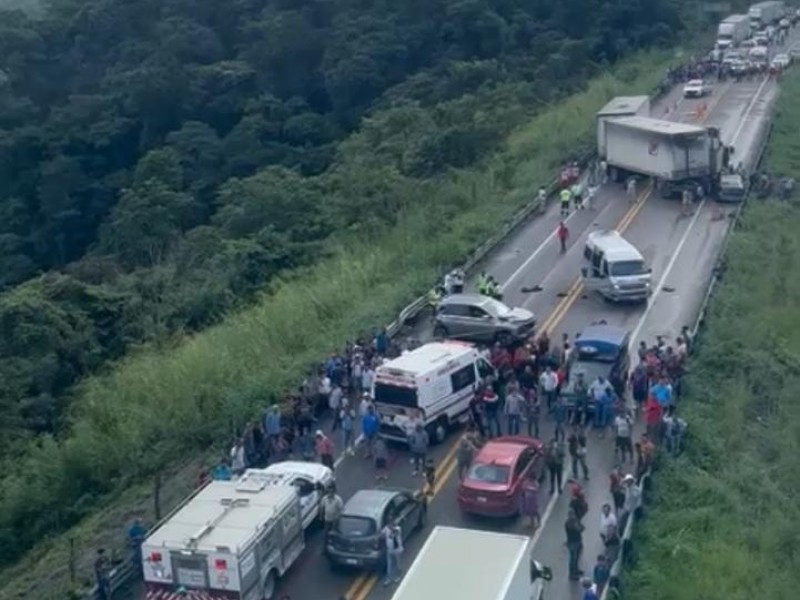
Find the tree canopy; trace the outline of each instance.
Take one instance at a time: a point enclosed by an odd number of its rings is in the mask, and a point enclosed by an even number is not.
[[[578,88],[590,74],[636,48],[669,42],[682,26],[673,0],[561,0],[410,0],[403,2],[348,0],[52,0],[39,18],[17,11],[0,12],[0,431],[0,451],[10,462],[43,435],[60,435],[70,423],[70,401],[75,383],[136,346],[206,327],[263,289],[277,274],[314,263],[336,239],[391,225],[409,196],[402,193],[407,182],[469,167],[494,150],[520,118]],[[21,509],[6,519],[0,561],[11,561],[52,527],[50,520]]]

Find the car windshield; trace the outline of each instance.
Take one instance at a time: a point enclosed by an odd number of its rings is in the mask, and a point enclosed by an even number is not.
[[[609,265],[611,276],[632,276],[645,274],[647,270],[643,261],[622,261],[618,262],[615,262]]]
[[[493,314],[499,317],[507,316],[511,311],[511,309],[503,303],[493,299],[487,299],[485,306],[489,313]]]
[[[496,464],[488,464],[474,463],[470,468],[467,477],[470,480],[483,483],[496,484],[502,484],[507,483],[510,473],[510,467]]]
[[[371,519],[363,517],[350,516],[344,515],[336,522],[336,531],[343,536],[353,538],[359,538],[373,536],[377,531],[376,523]]]
[[[418,408],[418,403],[417,392],[416,388],[396,386],[383,383],[375,382],[375,402],[378,404],[400,406],[408,408]]]

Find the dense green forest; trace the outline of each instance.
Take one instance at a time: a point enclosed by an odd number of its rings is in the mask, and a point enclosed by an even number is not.
[[[90,464],[71,464],[72,474],[55,482],[20,472],[31,449],[63,436],[74,423],[75,382],[144,344],[170,344],[186,333],[207,327],[269,287],[280,273],[284,278],[330,255],[335,242],[367,236],[392,226],[411,201],[435,207],[438,198],[406,193],[410,186],[472,166],[498,147],[521,120],[578,89],[590,75],[634,49],[671,42],[682,27],[676,2],[669,0],[526,2],[519,0],[411,0],[403,2],[344,0],[53,0],[39,20],[18,12],[0,13],[0,349],[0,449],[8,479],[0,487],[0,562],[9,563],[40,538],[81,518],[104,485]]]

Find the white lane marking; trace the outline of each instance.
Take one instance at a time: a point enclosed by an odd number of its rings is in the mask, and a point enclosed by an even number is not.
[[[750,115],[758,100],[763,89],[770,79],[768,75],[762,82],[756,91],[753,98],[743,114],[738,127],[734,134],[730,145],[734,147]]]
[[[684,246],[705,205],[707,200],[703,199],[697,208],[693,217],[681,238],[662,276],[659,281],[656,289],[650,299],[647,306],[631,336],[631,340],[629,348],[629,352],[633,354],[637,342],[637,338],[646,320],[649,316],[653,308],[658,297],[662,291],[667,279],[675,265]]]

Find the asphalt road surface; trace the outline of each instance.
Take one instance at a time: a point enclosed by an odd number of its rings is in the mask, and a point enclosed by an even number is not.
[[[698,204],[691,216],[681,216],[680,201],[664,200],[641,185],[639,202],[629,205],[622,184],[608,184],[599,189],[592,208],[572,214],[567,221],[570,232],[568,253],[561,254],[554,233],[560,218],[557,203],[525,224],[486,260],[485,269],[502,284],[506,303],[531,309],[539,316],[539,330],[547,329],[555,341],[565,332],[572,336],[591,323],[601,320],[631,329],[634,348],[642,340],[653,341],[658,334],[672,341],[681,326],[694,322],[730,223],[728,216],[735,208],[707,201]],[[679,87],[653,106],[652,117],[719,127],[725,142],[736,147],[734,162],[751,160],[764,130],[765,119],[776,92],[775,82],[757,80],[717,84],[710,97],[698,100],[684,100]],[[595,229],[616,228],[641,251],[653,269],[653,296],[645,306],[615,306],[584,292],[580,283],[581,252],[587,235]],[[389,600],[396,586],[384,587],[378,574],[332,571],[322,553],[323,535],[317,531],[309,533],[306,549],[280,585],[280,594],[288,594],[292,600]],[[525,531],[518,520],[484,520],[461,515],[456,502],[455,449],[459,434],[455,431],[444,444],[431,449],[437,468],[437,489],[430,503],[427,529],[411,538],[401,562],[409,567],[432,527],[443,525],[519,533]],[[545,597],[561,600],[579,596],[577,585],[567,579],[567,558],[563,529],[568,501],[565,496],[549,496],[546,484],[540,494],[542,524],[534,535],[534,557],[553,568],[554,576]],[[600,506],[609,501],[608,474],[615,462],[610,437],[604,438],[592,431],[589,441],[590,480],[583,483],[590,509],[585,519],[583,570],[590,572],[602,547],[598,532]],[[358,490],[375,486],[373,464],[360,456],[337,459],[336,484],[344,500]],[[389,486],[420,488],[422,479],[412,477],[408,454],[400,447],[391,449]],[[421,340],[431,339],[430,323],[424,318],[408,335]],[[549,439],[553,426],[543,417],[542,439]],[[542,291],[530,293],[521,290],[538,285]],[[143,596],[139,587],[134,597]]]

